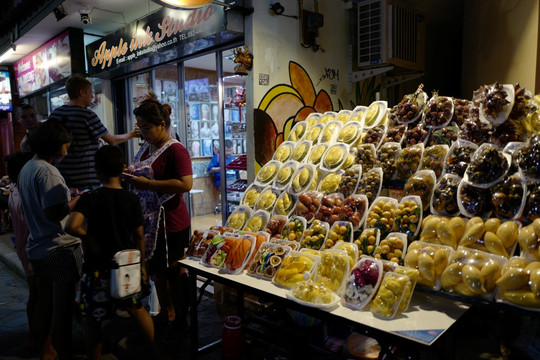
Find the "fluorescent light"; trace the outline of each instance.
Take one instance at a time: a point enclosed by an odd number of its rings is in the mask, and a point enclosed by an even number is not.
[[[5,60],[15,52],[13,48],[11,46],[8,50],[1,55],[0,56],[0,63],[4,62]]]
[[[155,2],[163,6],[178,9],[193,9],[202,7],[207,5],[211,3],[213,1],[211,0],[152,0]]]

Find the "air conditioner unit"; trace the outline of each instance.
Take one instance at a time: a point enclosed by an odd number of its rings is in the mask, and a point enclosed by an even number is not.
[[[353,52],[353,68],[362,69],[390,64],[408,70],[423,71],[425,64],[425,22],[424,17],[421,13],[393,0],[355,0],[351,12],[351,33]]]

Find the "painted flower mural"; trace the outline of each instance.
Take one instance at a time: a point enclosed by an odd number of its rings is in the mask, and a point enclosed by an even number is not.
[[[309,114],[315,112],[322,113],[333,110],[332,102],[329,95],[325,90],[320,90],[317,94],[311,79],[303,67],[292,61],[289,64],[289,71],[290,85],[284,84],[277,85],[270,89],[262,99],[257,109],[254,109],[254,129],[255,147],[256,173],[262,165],[270,160],[277,147],[282,143],[295,123],[306,119]]]

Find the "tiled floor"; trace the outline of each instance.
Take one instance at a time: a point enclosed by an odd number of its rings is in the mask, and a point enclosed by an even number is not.
[[[221,225],[222,223],[222,214],[220,213],[216,214],[210,213],[212,214],[208,214],[199,216],[194,216],[191,221],[191,227],[192,231],[195,230],[209,229],[212,226],[217,225]]]

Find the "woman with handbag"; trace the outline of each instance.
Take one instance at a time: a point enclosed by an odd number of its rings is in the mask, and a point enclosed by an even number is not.
[[[131,190],[139,196],[145,220],[145,242],[148,273],[153,276],[163,317],[178,326],[179,330],[186,330],[189,304],[187,273],[178,265],[178,260],[182,259],[190,238],[190,216],[182,195],[190,191],[193,184],[191,159],[187,150],[181,143],[169,136],[170,119],[166,111],[153,93],[150,93],[133,112],[144,141],[134,159],[134,163],[130,168],[133,176],[125,176],[126,181],[131,185]]]
[[[75,297],[76,284],[81,276],[82,255],[79,238],[66,234],[63,230],[61,222],[72,210],[79,197],[72,198],[64,179],[54,164],[60,161],[66,154],[72,138],[69,130],[60,120],[49,119],[34,132],[28,140],[29,145],[35,153],[34,157],[23,166],[18,178],[18,183],[24,215],[30,232],[27,243],[27,253],[37,278],[38,298],[36,321],[38,325],[38,345],[40,346],[41,358],[46,358],[56,351],[59,359],[70,359],[72,347],[72,310]],[[54,350],[45,348],[46,340],[51,333]]]

